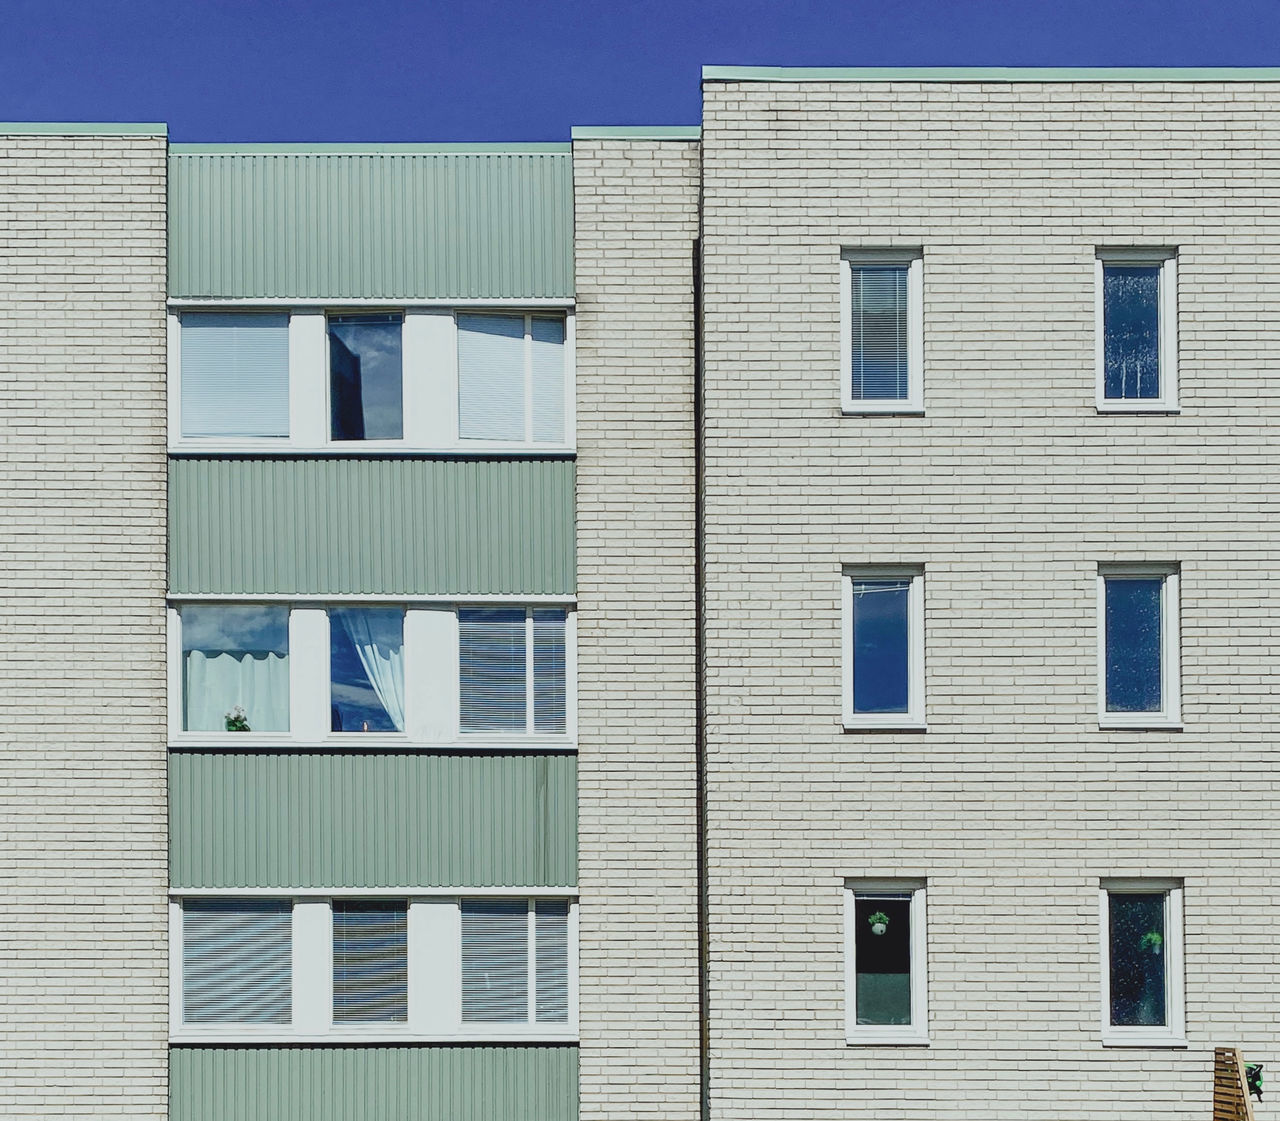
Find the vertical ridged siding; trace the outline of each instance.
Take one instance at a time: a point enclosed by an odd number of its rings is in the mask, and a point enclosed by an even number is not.
[[[226,459],[182,457],[171,460],[169,475],[169,566],[171,595],[200,593],[325,594],[571,594],[574,589],[574,463],[566,459],[469,460],[314,458]]]
[[[577,1048],[571,1045],[530,1046],[272,1047],[176,1047],[170,1056],[170,1121],[468,1121],[574,1121],[577,1117]]]
[[[464,153],[380,152],[183,152],[180,147],[169,156],[169,281],[171,297],[278,298],[571,298],[573,293],[571,155],[566,151]]]
[[[173,888],[338,888],[572,886],[576,883],[576,757],[560,753],[494,754],[239,753],[173,752],[170,757],[170,875]]]

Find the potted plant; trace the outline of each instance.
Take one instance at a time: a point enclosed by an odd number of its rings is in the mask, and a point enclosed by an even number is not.
[[[868,917],[868,921],[874,935],[882,935],[886,932],[889,921],[888,917],[883,911],[877,911]]]
[[[1140,949],[1154,954],[1158,954],[1162,951],[1163,943],[1163,935],[1157,931],[1150,931],[1141,936],[1139,943]]]
[[[224,714],[225,730],[235,732],[246,732],[251,730],[247,717],[246,711],[242,706],[236,705]]]

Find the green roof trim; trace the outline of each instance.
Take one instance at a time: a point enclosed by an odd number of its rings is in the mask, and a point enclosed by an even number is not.
[[[0,134],[23,135],[138,135],[167,136],[167,125],[163,123],[124,122],[120,123],[92,122],[0,122]]]
[[[569,153],[572,145],[562,142],[496,143],[477,142],[473,143],[318,143],[173,143],[169,148],[175,155],[214,154],[256,156],[260,155],[337,154],[449,154],[464,153],[498,155],[510,153]]]
[[[697,125],[674,125],[670,126],[576,126],[571,129],[572,140],[593,140],[616,139],[645,140],[699,140],[701,136],[701,127]]]
[[[925,82],[1124,82],[1167,81],[1223,82],[1280,81],[1280,68],[1272,67],[873,67],[771,67],[703,66],[702,81],[837,81],[860,82],[914,81]]]

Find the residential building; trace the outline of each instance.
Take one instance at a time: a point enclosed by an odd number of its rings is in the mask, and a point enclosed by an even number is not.
[[[1274,636],[1280,629],[1271,583],[1280,298],[1265,249],[1280,238],[1271,188],[1277,71],[875,71],[707,68],[701,128],[575,128],[570,145],[170,145],[158,126],[2,126],[0,375],[5,383],[10,749],[0,767],[11,918],[0,1004],[5,1115],[272,1121],[755,1121],[762,1118],[1201,1118],[1209,1111],[1215,1046],[1266,1059],[1273,1047]]]

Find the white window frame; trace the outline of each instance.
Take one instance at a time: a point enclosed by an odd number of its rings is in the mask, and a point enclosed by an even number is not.
[[[507,888],[472,892],[449,889],[412,888],[363,891],[296,891],[228,889],[172,892],[169,905],[170,1041],[174,1043],[334,1043],[383,1041],[408,1043],[455,1042],[574,1042],[578,1039],[579,967],[577,890],[560,888]],[[292,903],[292,1014],[290,1024],[184,1024],[183,901],[209,897],[274,899]],[[461,901],[478,896],[528,900],[531,915],[537,899],[568,899],[568,1021],[562,1025],[540,1022],[481,1024],[463,1022],[461,1015]],[[342,1023],[333,1021],[333,903],[382,899],[407,901],[408,1019],[401,1022]]]
[[[576,680],[576,611],[567,609],[565,623],[565,659],[566,663],[565,698],[565,733],[535,732],[534,726],[535,675],[534,654],[534,612],[547,609],[544,605],[517,604],[499,605],[474,605],[463,603],[459,607],[525,607],[525,728],[523,732],[464,731],[461,726],[461,636],[459,627],[456,634],[454,665],[454,678],[458,688],[458,702],[455,708],[455,734],[457,742],[469,744],[474,740],[487,740],[507,744],[520,744],[569,739],[576,742],[577,685]]]
[[[1095,251],[1095,406],[1098,413],[1175,413],[1179,411],[1178,384],[1177,250],[1173,248],[1100,248]],[[1159,318],[1158,352],[1160,397],[1147,399],[1105,397],[1105,338],[1104,267],[1109,265],[1159,268],[1158,314]]]
[[[1113,1047],[1183,1047],[1187,1045],[1185,1026],[1185,973],[1184,952],[1183,883],[1179,879],[1119,877],[1102,879],[1099,884],[1100,1022],[1102,1045]],[[1141,1026],[1119,1026],[1111,1024],[1109,898],[1111,894],[1158,893],[1165,894],[1165,931],[1166,1025],[1157,1027]]]
[[[367,596],[346,598],[210,597],[173,597],[168,608],[168,726],[170,747],[192,750],[265,750],[293,747],[339,751],[453,747],[500,751],[515,748],[563,750],[576,747],[577,685],[576,611],[572,598],[550,596],[542,599],[492,597],[460,601],[455,597],[414,598]],[[286,732],[187,731],[183,727],[183,649],[181,611],[184,607],[237,607],[251,604],[283,606],[289,609],[289,657],[290,729]],[[524,608],[527,620],[537,608],[557,608],[565,610],[566,718],[564,733],[518,733],[460,732],[458,609],[472,607]],[[401,608],[404,615],[405,732],[333,732],[331,726],[330,610],[359,607]]]
[[[925,576],[922,565],[845,565],[842,576],[842,676],[843,726],[846,731],[858,731],[871,729],[921,731],[926,730],[925,675]],[[854,711],[853,675],[854,671],[854,609],[853,584],[859,580],[909,580],[908,601],[908,710],[904,713],[858,713]]]
[[[917,247],[904,249],[888,248],[847,248],[840,251],[840,351],[841,407],[844,415],[919,415],[924,413],[923,378],[924,333],[923,328],[923,251]],[[864,265],[907,265],[908,321],[908,393],[905,399],[875,400],[855,399],[852,394],[852,352],[853,300],[852,269]]]
[[[925,1045],[929,1044],[928,1017],[927,918],[926,902],[927,882],[924,878],[894,878],[872,879],[855,878],[846,880],[844,885],[845,993],[846,1043],[851,1044]],[[855,899],[877,896],[891,898],[909,897],[910,951],[911,1025],[861,1025],[857,1023]]]
[[[250,451],[264,454],[409,455],[464,453],[561,456],[575,452],[575,316],[572,302],[528,300],[506,301],[434,301],[336,300],[305,304],[287,300],[170,300],[168,319],[168,449],[173,454],[215,454]],[[564,434],[561,442],[461,440],[458,433],[457,315],[462,313],[564,316],[565,328]],[[181,313],[196,312],[287,312],[289,316],[289,437],[186,437],[181,432]],[[331,436],[328,316],[347,314],[402,314],[402,439],[335,441]],[[532,409],[526,409],[526,432],[531,435]]]
[[[1181,727],[1180,621],[1180,570],[1177,564],[1105,562],[1099,564],[1096,584],[1097,606],[1097,678],[1099,726],[1105,729],[1177,729]],[[1161,579],[1160,609],[1161,709],[1154,712],[1114,712],[1107,709],[1106,684],[1107,637],[1106,632],[1106,584],[1109,579]]]

